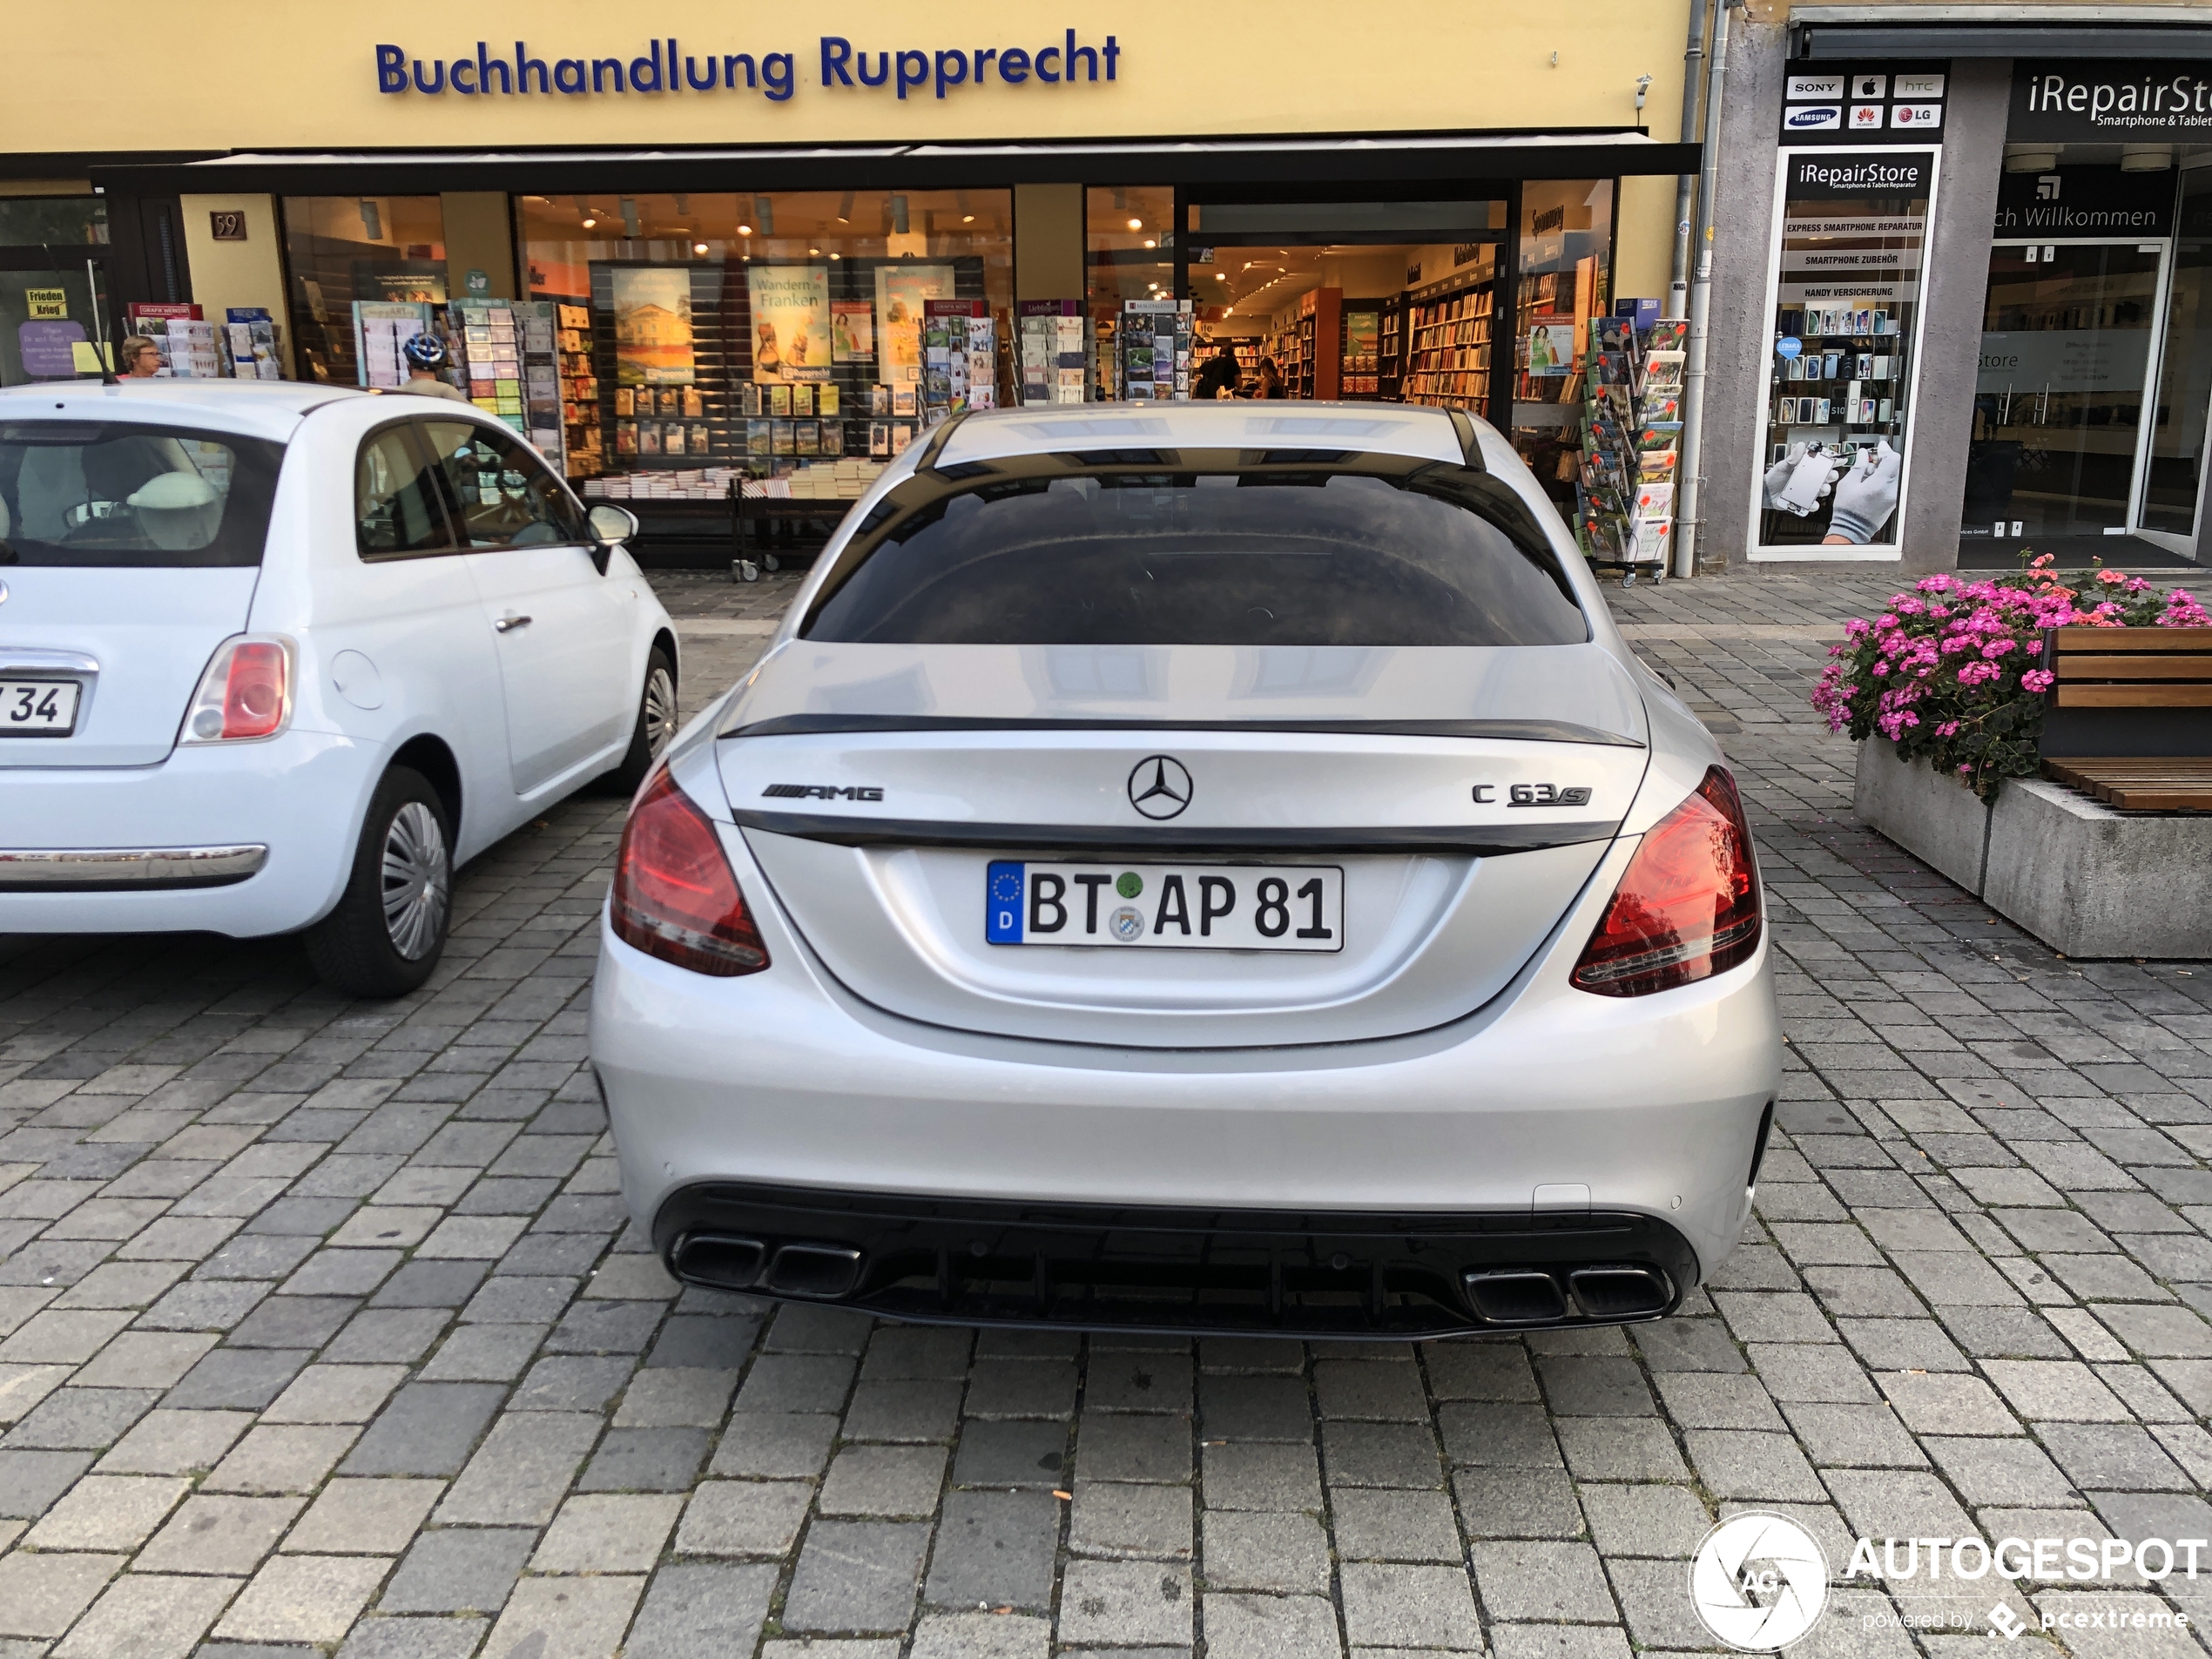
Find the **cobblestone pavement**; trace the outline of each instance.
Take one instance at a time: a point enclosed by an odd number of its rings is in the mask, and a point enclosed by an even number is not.
[[[1231,1659],[1487,1651],[1502,1659],[1621,1659],[1635,1649],[1712,1649],[1685,1593],[1685,1558],[1716,1516],[1750,1505],[1800,1516],[1842,1570],[1851,1536],[2207,1537],[2212,1453],[2212,967],[2060,961],[1849,819],[1847,748],[1813,725],[1804,698],[1836,620],[1884,592],[1884,582],[1737,577],[1610,594],[1642,650],[1709,716],[1743,776],[1764,858],[1791,1058],[1780,1125],[1744,1244],[1678,1320],[1622,1332],[1398,1347],[970,1335],[677,1290],[626,1225],[585,1056],[585,992],[621,802],[580,798],[501,844],[463,874],[454,946],[432,986],[398,1004],[346,1003],[314,987],[293,944],[132,939],[0,940],[0,1655],[582,1658],[609,1655],[939,1659],[1104,1649]],[[2047,1613],[2212,1608],[2179,1576],[2092,1597],[2079,1586],[1844,1584],[1806,1651],[1966,1659],[1959,1637],[1904,1629],[1900,1616]],[[742,668],[790,588],[658,579],[685,624],[688,704]],[[2080,1659],[2197,1653],[2188,1634],[2109,1624],[2053,1632]]]

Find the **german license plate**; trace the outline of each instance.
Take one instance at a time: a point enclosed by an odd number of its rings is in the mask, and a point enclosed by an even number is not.
[[[73,732],[81,687],[75,680],[0,678],[0,737],[49,736],[65,737]]]
[[[1043,945],[1330,952],[1343,948],[1343,872],[1339,866],[1078,864],[994,860],[987,867],[986,940],[995,945]]]

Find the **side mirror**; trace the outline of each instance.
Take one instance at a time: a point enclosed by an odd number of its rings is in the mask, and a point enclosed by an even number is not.
[[[595,544],[606,547],[624,543],[639,533],[638,521],[628,509],[610,502],[603,502],[590,507],[587,516],[589,531]]]

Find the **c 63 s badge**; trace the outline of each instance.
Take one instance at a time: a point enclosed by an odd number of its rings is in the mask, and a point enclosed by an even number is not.
[[[843,799],[855,801],[880,802],[885,798],[882,786],[840,786],[783,783],[771,783],[762,792],[763,798],[786,799]]]
[[[1505,786],[1508,792],[1505,804],[1512,807],[1577,806],[1588,805],[1593,792],[1589,786],[1572,786],[1562,788],[1547,784],[1519,784]],[[1498,804],[1497,792],[1501,786],[1475,784],[1473,787],[1473,799],[1476,804]]]

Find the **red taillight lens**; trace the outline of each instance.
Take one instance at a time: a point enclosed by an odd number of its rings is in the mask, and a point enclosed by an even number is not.
[[[287,693],[287,663],[282,647],[268,643],[241,644],[233,653],[222,698],[224,739],[266,736],[274,732],[281,721]]]
[[[768,957],[711,820],[679,790],[664,766],[641,793],[624,826],[611,893],[610,917],[617,937],[651,955],[703,974],[730,978],[767,968]]]
[[[1640,996],[1693,982],[1740,965],[1757,949],[1762,923],[1761,900],[1751,839],[1737,792],[1728,772],[1712,766],[1696,792],[1643,837],[1571,975],[1571,983],[1585,991],[1612,996]]]
[[[284,729],[293,711],[290,687],[293,647],[283,637],[244,637],[226,643],[211,660],[188,707],[179,741],[191,745],[267,738]]]

